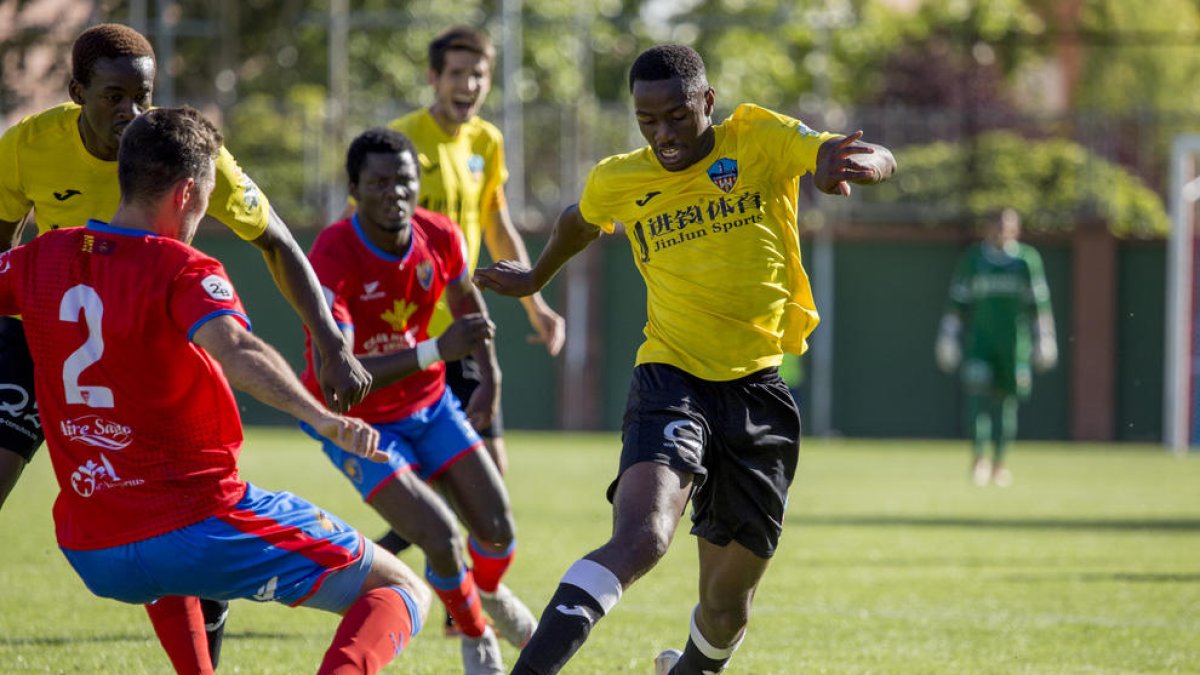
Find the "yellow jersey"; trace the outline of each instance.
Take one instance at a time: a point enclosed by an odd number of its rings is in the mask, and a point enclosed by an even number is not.
[[[85,226],[90,217],[107,222],[116,212],[120,199],[116,161],[100,160],[85,149],[78,127],[81,107],[73,103],[65,103],[28,117],[6,131],[0,139],[0,220],[14,222],[21,220],[33,208],[40,233],[59,228]],[[250,178],[244,174],[230,153],[222,146],[216,162],[216,181],[207,212],[246,240],[254,240],[267,229],[269,209],[267,200]]]
[[[458,224],[462,231],[467,251],[466,263],[472,275],[478,263],[483,237],[484,220],[505,204],[503,187],[509,176],[504,159],[502,134],[494,125],[476,116],[464,124],[454,136],[448,135],[438,124],[428,108],[422,108],[390,122],[389,128],[403,133],[411,139],[417,151],[421,172],[419,206],[446,215]],[[440,300],[430,324],[429,335],[441,335],[453,318],[444,300]]]
[[[611,233],[618,223],[624,227],[638,268],[647,286],[647,320],[636,363],[670,363],[699,378],[714,381],[732,380],[781,363],[785,352],[803,353],[807,337],[819,321],[808,279],[801,262],[797,221],[799,177],[816,169],[818,147],[838,134],[816,132],[797,120],[751,104],[741,104],[727,120],[714,126],[715,144],[709,155],[684,171],[669,172],[662,168],[650,147],[604,159],[590,172],[578,207],[584,219]]]

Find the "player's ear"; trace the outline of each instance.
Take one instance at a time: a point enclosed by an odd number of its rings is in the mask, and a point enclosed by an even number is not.
[[[84,100],[83,93],[85,86],[73,77],[68,84],[68,91],[71,101],[79,105],[84,105]]]
[[[427,70],[427,82],[430,86],[434,86],[438,77],[438,73],[433,69],[431,68]]]
[[[704,100],[705,104],[704,111],[706,116],[711,117],[715,104],[715,92],[712,87],[708,87],[704,93]]]

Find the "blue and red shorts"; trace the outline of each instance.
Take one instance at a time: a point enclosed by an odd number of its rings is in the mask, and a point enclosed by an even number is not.
[[[368,503],[383,486],[404,472],[413,471],[422,479],[428,481],[434,479],[461,458],[482,447],[483,442],[466,417],[457,398],[447,388],[440,399],[432,405],[396,422],[371,424],[380,432],[379,447],[389,455],[387,462],[373,462],[344,451],[302,422],[300,426],[305,432],[322,443],[323,450],[334,465],[342,471]]]
[[[374,547],[366,544],[361,534],[333,515],[288,492],[270,492],[247,483],[247,492],[231,511],[157,536],[116,547],[93,550],[62,550],[87,587],[96,595],[136,604],[148,603],[166,595],[196,596],[217,600],[243,598],[342,612],[356,600],[372,563]]]

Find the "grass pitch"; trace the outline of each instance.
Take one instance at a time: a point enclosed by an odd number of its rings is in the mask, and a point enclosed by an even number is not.
[[[728,672],[752,674],[833,673],[1200,673],[1200,463],[1196,457],[1178,459],[1152,447],[1020,443],[1013,454],[1014,487],[976,488],[968,482],[966,444],[959,442],[874,442],[805,440],[782,546],[758,594],[750,632]],[[6,544],[0,548],[0,673],[161,673],[170,670],[141,608],[95,598],[88,593],[54,545],[50,509],[56,486],[43,448],[0,514]],[[582,554],[602,542],[609,532],[610,510],[603,496],[620,449],[614,434],[510,433],[510,487],[520,530],[518,557],[506,581],[539,614],[563,571]],[[626,595],[564,672],[581,674],[652,673],[652,656],[666,646],[682,647],[696,593],[695,547],[684,524],[668,557]],[[239,600],[234,604],[219,673],[313,673],[335,628],[335,615]],[[294,490],[375,537],[384,527],[306,436],[289,429],[250,430],[242,464],[244,476],[265,488]],[[440,636],[441,608],[433,608],[430,625],[388,671],[443,675],[461,672],[457,642]],[[419,570],[422,559],[411,552],[404,559]],[[515,652],[504,646],[509,665]]]

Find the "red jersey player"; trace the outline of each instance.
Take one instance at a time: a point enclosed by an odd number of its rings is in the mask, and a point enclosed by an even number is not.
[[[462,632],[462,652],[466,673],[503,673],[497,639],[479,611],[481,602],[502,637],[521,648],[537,626],[532,614],[501,581],[515,554],[514,526],[506,492],[498,470],[474,429],[486,427],[498,404],[498,379],[490,337],[494,330],[480,296],[469,280],[460,229],[445,216],[416,207],[420,181],[416,152],[407,136],[388,129],[371,129],[352,141],[347,156],[348,187],[358,206],[356,215],[327,227],[313,244],[309,257],[335,318],[373,379],[372,392],[350,411],[381,431],[380,447],[390,456],[385,464],[366,463],[325,440],[324,450],[365,499],[401,535],[421,548],[427,555],[426,576]],[[472,353],[483,368],[483,380],[464,410],[445,384],[443,359],[455,360]],[[438,339],[430,339],[426,328],[443,291],[456,320]],[[468,529],[471,568],[467,568],[457,522],[451,504]],[[312,391],[318,391],[310,348],[309,367],[302,378]],[[444,501],[430,482],[449,497]]]
[[[0,257],[0,313],[22,313],[35,366],[40,409],[60,490],[54,509],[58,541],[66,557],[93,593],[131,603],[149,603],[165,595],[271,600],[344,614],[319,672],[375,672],[394,657],[421,626],[430,597],[413,571],[333,516],[292,494],[268,492],[240,480],[236,468],[243,430],[229,383],[296,417],[351,455],[379,461],[378,433],[366,423],[329,412],[298,383],[279,354],[248,331],[249,321],[220,263],[188,246],[212,191],[220,133],[195,110],[153,109],[132,122],[124,133],[117,160],[122,199],[112,222],[51,232]],[[203,641],[202,626],[193,635]]]

